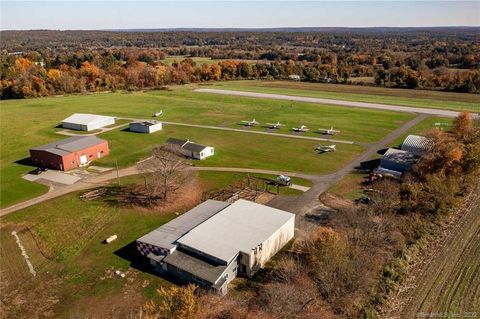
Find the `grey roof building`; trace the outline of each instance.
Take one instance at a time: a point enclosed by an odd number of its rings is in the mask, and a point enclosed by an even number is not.
[[[60,156],[65,155],[98,145],[106,141],[94,136],[75,136],[62,140],[56,141],[43,145],[31,148],[31,150],[36,151],[46,151],[53,154],[60,155]]]
[[[227,284],[238,275],[251,276],[259,269],[293,237],[295,215],[284,211],[244,200],[239,200],[232,204],[210,200],[201,204],[183,215],[164,225],[137,240],[137,248],[140,254],[150,259],[150,263],[159,271],[216,291],[225,294],[227,290]]]
[[[214,155],[214,148],[210,146],[207,146],[191,142],[189,139],[185,140],[173,138],[168,138],[165,144],[172,145],[178,147],[183,154],[188,157],[202,160],[210,156]]]
[[[129,130],[133,132],[143,133],[147,133],[150,134],[160,130],[162,130],[162,122],[154,120],[145,120],[147,121],[143,121],[131,122],[129,125]]]

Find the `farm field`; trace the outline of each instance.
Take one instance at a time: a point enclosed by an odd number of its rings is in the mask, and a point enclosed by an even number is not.
[[[78,198],[82,192],[69,194],[28,208],[11,214],[0,219],[0,265],[2,269],[2,303],[9,305],[2,310],[12,317],[19,317],[28,312],[34,314],[50,313],[60,317],[71,317],[78,313],[86,313],[101,318],[106,313],[96,313],[101,309],[105,312],[117,308],[127,312],[139,309],[144,302],[156,296],[155,289],[163,285],[170,285],[168,281],[144,270],[141,264],[131,262],[135,253],[134,240],[174,218],[178,212],[186,211],[198,202],[202,191],[216,190],[237,182],[246,177],[246,173],[208,172],[198,172],[198,185],[186,190],[187,196],[166,211],[123,207],[102,200],[84,201]],[[16,230],[21,241],[38,276],[33,278],[10,231]],[[142,183],[143,179],[139,176],[130,176],[121,180],[122,184]],[[118,234],[118,239],[107,246],[101,241],[113,234]],[[299,191],[281,188],[280,195],[297,195]],[[113,271],[118,269],[128,274],[124,280],[114,275]],[[310,186],[311,182],[298,178],[293,178],[294,182],[301,185]],[[13,300],[30,300],[31,304],[13,303]],[[253,176],[272,177],[268,175],[252,174]],[[98,307],[87,306],[98,303]]]
[[[351,101],[378,103],[416,107],[447,109],[457,111],[463,111],[480,112],[480,97],[478,94],[454,93],[421,90],[393,89],[375,87],[333,84],[325,84],[301,82],[277,81],[233,81],[229,82],[215,83],[211,87],[221,89],[238,90],[267,93],[304,96],[309,97],[326,98]]]
[[[261,122],[281,121],[288,126],[309,125],[313,128],[334,126],[342,131],[338,138],[364,143],[378,140],[403,123],[413,118],[412,114],[369,110],[352,109],[336,106],[315,105],[307,103],[295,103],[294,107],[281,101],[193,93],[190,87],[176,87],[170,91],[152,91],[145,93],[106,93],[20,100],[2,101],[1,134],[1,208],[46,192],[48,187],[20,179],[22,175],[34,168],[28,165],[29,148],[47,143],[64,137],[55,133],[56,127],[60,121],[75,112],[82,112],[133,118],[150,118],[155,111],[164,110],[162,120],[167,121],[240,128],[239,121],[255,117]],[[273,168],[285,170],[300,169],[300,171],[325,172],[334,167],[333,162],[324,161],[325,155],[319,164],[306,163],[307,167],[299,166],[300,159],[320,159],[312,150],[318,143],[307,141],[240,133],[225,132],[213,130],[166,126],[157,141],[155,136],[133,135],[117,129],[99,136],[111,139],[112,156],[104,159],[104,165],[113,165],[111,159],[118,158],[121,165],[133,164],[135,160],[145,156],[150,148],[166,139],[168,134],[178,137],[187,137],[197,142],[220,147],[217,151],[219,155],[199,165],[223,165],[232,166],[230,160],[235,159],[236,166],[255,168]],[[358,146],[341,146],[343,155],[352,156],[362,149]],[[278,159],[290,157],[293,153],[298,159],[290,163]],[[229,143],[234,144],[226,146],[224,156],[220,148]],[[335,161],[340,155],[327,154]],[[242,144],[243,149],[233,147],[236,143]],[[308,133],[309,136],[323,137],[316,133]],[[281,129],[283,133],[290,134],[287,129]],[[120,141],[123,137],[127,138],[125,144]],[[267,161],[273,159],[272,164]]]
[[[175,54],[174,56],[168,55],[170,56],[166,56],[164,60],[161,60],[161,62],[170,65],[175,62],[179,62],[183,60],[188,58],[192,59],[195,63],[202,64],[210,64],[217,63],[222,61],[226,61],[227,59],[217,59],[213,59],[209,57],[192,57],[185,55],[180,55],[176,56]],[[250,60],[232,59],[228,59],[229,60],[239,61],[243,61],[251,63],[257,62],[257,60]]]

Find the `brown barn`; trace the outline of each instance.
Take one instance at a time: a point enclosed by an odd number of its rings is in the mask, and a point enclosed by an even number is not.
[[[47,167],[54,169],[66,171],[78,167],[87,165],[94,160],[108,155],[109,151],[108,142],[94,136],[76,136],[69,138],[54,142],[41,146],[30,149],[30,154],[32,163],[38,166]]]

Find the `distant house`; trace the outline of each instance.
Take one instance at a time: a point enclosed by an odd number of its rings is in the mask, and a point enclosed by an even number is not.
[[[208,200],[189,211],[140,238],[136,240],[138,253],[147,258],[156,271],[174,276],[184,281],[194,283],[204,288],[213,290],[221,294],[226,294],[228,289],[228,283],[238,275],[251,277],[294,236],[295,215],[288,212],[244,200],[239,200],[232,204],[213,200]]]
[[[214,155],[214,148],[210,146],[206,146],[199,144],[194,143],[189,140],[184,140],[172,138],[169,138],[166,142],[167,145],[172,145],[179,148],[182,154],[188,157],[197,159],[202,160],[210,156]]]
[[[129,125],[129,130],[134,132],[145,133],[151,134],[157,131],[162,130],[162,122],[154,120],[149,120],[147,121],[131,122]]]
[[[30,149],[30,154],[31,160],[34,165],[65,171],[78,167],[87,165],[92,161],[108,155],[109,151],[108,142],[95,136],[77,136],[36,147]]]
[[[115,124],[115,119],[114,117],[99,115],[91,114],[75,113],[62,121],[62,127],[65,128],[74,130],[89,131],[95,130],[109,125]]]

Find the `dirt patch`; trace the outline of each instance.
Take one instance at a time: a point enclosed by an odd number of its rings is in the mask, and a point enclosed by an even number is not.
[[[116,280],[124,282],[119,290],[114,295],[92,296],[86,296],[79,299],[70,309],[70,314],[72,317],[95,318],[101,319],[106,318],[133,318],[139,311],[146,300],[142,292],[149,282],[140,279],[138,271],[130,268],[125,274],[125,279],[114,274],[114,268],[107,270],[104,277],[99,280]]]
[[[344,198],[340,196],[333,193],[327,192],[323,192],[319,197],[319,199],[324,205],[336,210],[343,210],[350,209],[354,207],[354,203],[350,200]]]

